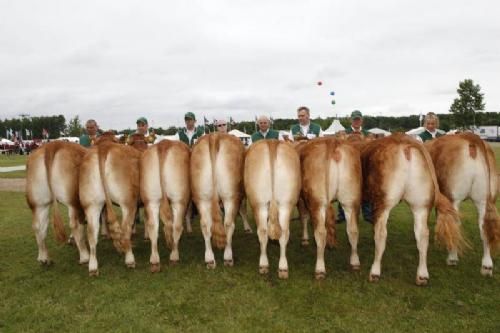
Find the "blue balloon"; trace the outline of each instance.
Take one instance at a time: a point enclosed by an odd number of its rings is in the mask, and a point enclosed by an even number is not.
[[[335,94],[334,90],[333,92],[332,90],[330,93],[331,96],[334,96]]]

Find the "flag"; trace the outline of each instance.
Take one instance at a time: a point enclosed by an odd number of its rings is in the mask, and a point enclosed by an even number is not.
[[[233,126],[236,125],[236,123],[230,115],[230,122],[229,120],[230,124],[231,125]]]
[[[9,131],[6,127],[5,131],[6,129],[6,139],[9,139]]]
[[[422,124],[423,117],[422,113],[420,113],[419,118],[420,127]]]
[[[44,138],[48,138],[49,134],[47,130],[48,129],[43,128],[42,133],[42,137]]]
[[[255,131],[258,131],[258,118],[259,117],[255,116]]]
[[[204,115],[204,126],[208,126],[209,125],[209,121]]]

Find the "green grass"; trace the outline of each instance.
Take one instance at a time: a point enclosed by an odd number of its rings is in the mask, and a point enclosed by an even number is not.
[[[21,165],[25,165],[27,160],[28,155],[19,155],[15,154],[11,155],[5,155],[1,154],[0,157],[0,167],[4,167]]]
[[[37,247],[31,227],[31,214],[25,203],[24,194],[0,192],[0,248],[2,255],[0,270],[0,332],[91,331],[136,332],[274,331],[279,332],[376,332],[499,332],[500,281],[497,261],[497,275],[486,279],[479,274],[482,253],[474,210],[469,202],[462,206],[465,232],[473,245],[457,267],[447,267],[445,263],[446,253],[431,244],[428,254],[428,265],[431,278],[428,287],[416,287],[414,283],[418,259],[409,211],[405,205],[398,206],[391,214],[387,247],[384,257],[381,282],[370,284],[367,279],[373,255],[372,227],[362,221],[359,249],[362,268],[359,274],[348,270],[349,249],[344,225],[339,226],[339,248],[327,251],[327,279],[320,282],[314,281],[315,246],[301,248],[300,243],[300,225],[294,220],[288,251],[290,278],[286,281],[277,280],[278,245],[269,244],[271,274],[265,278],[257,273],[259,248],[257,236],[244,234],[239,220],[234,238],[235,268],[222,267],[222,251],[216,251],[217,269],[206,270],[203,260],[204,245],[197,221],[192,235],[184,234],[181,240],[181,264],[168,268],[168,254],[163,239],[160,244],[162,273],[149,274],[149,244],[139,237],[135,240],[136,270],[130,270],[125,267],[122,256],[117,254],[109,241],[101,239],[98,248],[100,277],[88,278],[87,266],[78,266],[76,248],[65,245],[56,245],[49,231],[48,245],[54,265],[42,268],[36,261]]]
[[[0,179],[3,178],[25,178],[26,176],[26,171],[24,170],[20,170],[20,171],[2,172],[0,172]]]

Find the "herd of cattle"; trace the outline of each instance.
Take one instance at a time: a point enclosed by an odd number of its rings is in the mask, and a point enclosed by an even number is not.
[[[115,143],[112,136],[103,136],[90,150],[73,143],[53,142],[44,145],[30,155],[27,165],[27,200],[33,214],[33,227],[38,245],[38,262],[47,263],[49,258],[45,241],[49,220],[49,209],[53,205],[53,221],[56,238],[63,242],[67,238],[57,202],[68,206],[70,228],[79,252],[81,265],[88,262],[90,276],[99,274],[96,250],[101,219],[105,221],[116,250],[124,253],[126,266],[135,267],[135,260],[131,244],[132,228],[138,207],[144,205],[146,230],[151,244],[150,264],[152,273],[160,270],[158,247],[159,220],[163,220],[165,237],[170,251],[170,262],[177,262],[180,257],[178,247],[185,217],[190,217],[193,203],[199,211],[201,229],[205,243],[205,262],[208,268],[215,268],[216,262],[212,246],[223,250],[224,265],[233,266],[232,237],[238,212],[246,199],[252,208],[260,244],[259,273],[269,273],[269,263],[266,248],[269,239],[278,240],[280,248],[279,278],[288,278],[286,249],[290,233],[290,218],[294,207],[298,206],[303,228],[303,245],[308,243],[307,223],[311,219],[317,251],[315,278],[320,279],[326,276],[324,255],[325,247],[335,245],[335,214],[332,202],[339,201],[345,211],[347,236],[351,246],[350,265],[353,270],[359,270],[358,241],[358,219],[361,202],[367,200],[373,207],[375,254],[369,277],[369,281],[377,281],[381,274],[381,261],[386,246],[388,213],[403,199],[413,212],[415,237],[419,254],[416,284],[424,285],[428,283],[427,254],[429,239],[428,219],[432,207],[437,209],[436,240],[448,249],[447,264],[456,266],[460,252],[468,245],[461,233],[458,209],[461,201],[470,197],[477,208],[480,234],[483,242],[482,275],[492,275],[493,265],[491,254],[500,245],[500,221],[495,205],[498,185],[494,153],[478,136],[468,133],[446,136],[422,144],[408,136],[397,134],[382,139],[365,141],[357,136],[346,138],[319,138],[296,144],[275,140],[261,140],[246,150],[241,142],[232,135],[214,133],[203,136],[190,150],[183,142],[163,141],[148,148],[139,137],[131,147]],[[119,222],[112,204],[120,206],[122,218]]]

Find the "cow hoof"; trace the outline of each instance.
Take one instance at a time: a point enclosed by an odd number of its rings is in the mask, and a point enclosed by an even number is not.
[[[131,269],[135,269],[136,265],[135,262],[131,262],[133,263],[126,263],[127,268]]]
[[[39,262],[41,266],[45,266],[49,267],[49,266],[53,265],[53,261],[49,259],[45,259],[43,260],[39,260]]]
[[[360,266],[359,264],[357,265],[350,265],[351,271],[355,272],[359,272],[360,270]]]
[[[447,265],[450,266],[457,266],[458,264],[458,260],[456,259],[451,259],[447,260]]]
[[[315,273],[315,279],[318,280],[324,280],[326,277],[326,272],[318,271],[316,272]]]
[[[234,262],[231,258],[231,260],[224,260],[224,266],[228,267],[232,267],[234,266]]]
[[[170,259],[169,261],[169,265],[172,266],[177,266],[179,264],[179,260],[174,260]]]
[[[370,274],[369,277],[369,282],[373,282],[375,283],[379,281],[380,279],[380,275]]]
[[[215,269],[216,265],[215,261],[209,261],[211,262],[207,262],[206,265],[207,269]]]
[[[492,277],[493,275],[493,267],[483,266],[481,268],[481,275],[484,276]]]
[[[89,260],[90,259],[85,259],[83,260],[79,260],[79,265],[83,265],[88,264]]]
[[[147,237],[144,237],[143,240],[144,242],[148,242],[151,240]]]
[[[97,269],[95,270],[90,270],[89,273],[89,277],[95,277],[99,276],[99,270]]]
[[[161,271],[161,267],[160,263],[150,263],[150,272],[153,273],[157,273]]]
[[[419,286],[426,286],[428,284],[429,278],[427,277],[423,277],[417,276],[416,281],[416,285]]]
[[[304,246],[308,246],[309,244],[309,240],[307,239],[302,239],[301,241],[301,245]]]
[[[247,234],[252,234],[253,233],[252,229],[246,229],[243,231]]]
[[[281,279],[288,279],[289,274],[287,269],[279,269],[278,274],[278,278]]]
[[[266,274],[270,273],[269,272],[269,266],[259,266],[259,273],[263,275]]]

